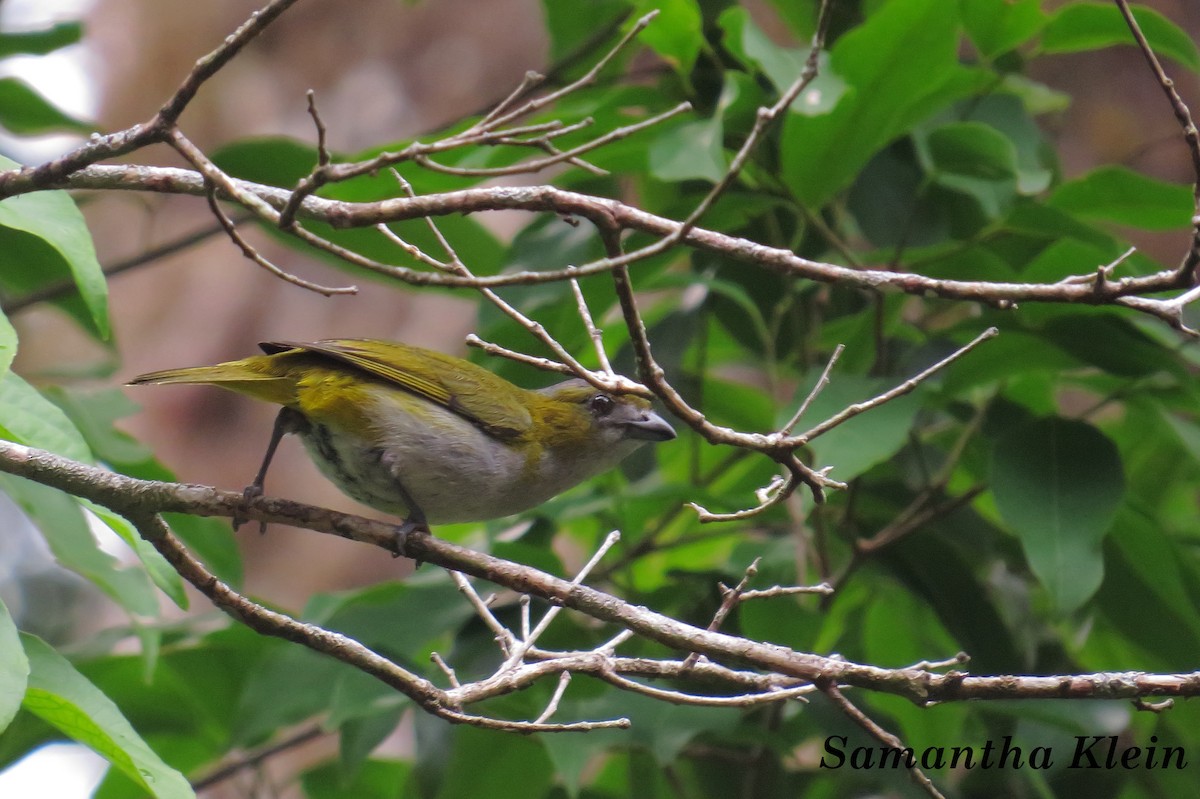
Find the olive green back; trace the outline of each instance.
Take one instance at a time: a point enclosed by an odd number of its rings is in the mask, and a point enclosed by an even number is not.
[[[490,434],[502,438],[518,437],[529,429],[532,422],[525,396],[531,393],[468,361],[438,352],[399,343],[365,339],[329,339],[312,343],[290,342],[265,342],[259,345],[268,355],[302,352],[320,356],[357,368],[376,378],[395,385],[462,416]]]

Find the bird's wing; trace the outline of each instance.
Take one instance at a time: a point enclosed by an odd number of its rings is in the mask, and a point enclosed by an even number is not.
[[[481,367],[448,355],[399,343],[356,339],[333,339],[311,343],[289,342],[264,342],[259,345],[267,355],[297,350],[324,356],[359,369],[456,413],[490,434],[502,439],[515,438],[528,430],[533,422],[529,413],[514,393],[512,384]]]

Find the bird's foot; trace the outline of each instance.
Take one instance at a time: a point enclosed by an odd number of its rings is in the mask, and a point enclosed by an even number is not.
[[[400,525],[396,529],[392,550],[393,557],[408,556],[408,542],[411,534],[432,534],[423,514],[415,513],[410,513],[409,517]],[[413,558],[417,567],[421,566],[421,560]]]
[[[241,506],[235,513],[231,520],[232,527],[236,532],[240,526],[250,520],[244,517],[243,513],[253,501],[263,496],[264,492],[263,486],[258,483],[252,483],[244,488]],[[266,534],[267,525],[266,521],[259,521],[259,534]]]

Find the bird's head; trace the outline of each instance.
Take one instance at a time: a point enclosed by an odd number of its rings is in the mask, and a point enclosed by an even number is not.
[[[588,457],[597,457],[609,467],[644,443],[666,441],[677,437],[673,427],[652,410],[649,400],[632,395],[617,395],[600,390],[580,379],[572,379],[533,393],[531,412],[533,419],[531,438],[545,449],[554,451],[575,450]]]

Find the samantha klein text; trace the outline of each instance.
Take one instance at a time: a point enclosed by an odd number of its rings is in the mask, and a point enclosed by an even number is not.
[[[1073,747],[1060,751],[1048,746],[1025,748],[1013,745],[1011,736],[1005,736],[1000,744],[988,739],[983,746],[931,746],[922,748],[877,746],[849,746],[846,736],[829,736],[825,740],[819,767],[826,769],[906,769],[916,766],[929,770],[948,768],[972,768],[1048,769],[1064,761],[1068,769],[1147,769],[1185,769],[1189,763],[1184,748],[1176,746],[1157,746],[1158,736],[1150,735],[1149,746],[1128,745],[1113,736],[1075,736]]]

